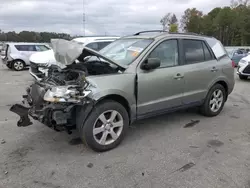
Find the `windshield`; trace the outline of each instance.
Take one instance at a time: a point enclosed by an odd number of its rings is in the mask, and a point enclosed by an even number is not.
[[[153,39],[130,39],[126,38],[128,39],[119,39],[113,42],[98,52],[116,62],[122,65],[128,65],[132,63],[142,52],[149,44],[153,42]]]

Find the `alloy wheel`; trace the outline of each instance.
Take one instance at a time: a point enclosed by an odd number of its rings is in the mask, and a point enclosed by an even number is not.
[[[22,70],[24,67],[24,66],[23,62],[19,61],[15,61],[13,65],[14,69],[20,71],[18,70]]]
[[[209,105],[212,112],[217,112],[221,107],[223,103],[224,98],[223,93],[220,89],[216,89],[213,93],[210,100]]]
[[[95,141],[99,143],[101,145],[107,145],[111,144],[117,140],[121,134],[123,129],[124,123],[123,117],[122,116],[118,111],[114,110],[110,110],[104,112],[100,115],[99,116],[95,122],[93,128],[93,134]]]

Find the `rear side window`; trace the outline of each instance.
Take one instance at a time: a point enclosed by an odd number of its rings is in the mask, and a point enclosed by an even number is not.
[[[36,51],[36,49],[35,45],[15,45],[15,48],[19,51]]]
[[[214,38],[208,38],[208,37],[204,40],[206,40],[213,52],[216,58],[218,59],[228,54],[227,53],[227,52],[224,47],[220,41]]]
[[[204,55],[203,47],[202,45],[202,41],[196,40],[185,40],[187,39],[183,40],[183,45],[184,53],[185,63],[187,64],[191,64],[201,62],[205,60]]]

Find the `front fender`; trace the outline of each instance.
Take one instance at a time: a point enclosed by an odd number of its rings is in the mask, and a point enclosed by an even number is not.
[[[99,101],[101,99],[107,97],[105,96],[113,95],[117,95],[123,97],[127,101],[130,106],[136,103],[135,97],[130,95],[125,92],[121,90],[115,89],[108,89],[106,90],[96,91],[93,93],[91,98],[95,100],[95,101]]]

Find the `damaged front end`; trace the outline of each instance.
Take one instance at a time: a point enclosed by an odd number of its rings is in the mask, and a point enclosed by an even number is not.
[[[125,67],[117,64],[108,58],[102,55],[97,52],[71,41],[67,41],[62,39],[55,39],[51,41],[53,48],[56,60],[66,66],[64,68],[54,65],[49,67],[48,75],[39,81],[36,80],[31,86],[26,89],[26,95],[23,96],[23,104],[15,104],[9,109],[20,116],[20,119],[17,124],[20,127],[24,127],[32,124],[29,118],[29,116],[52,128],[57,131],[67,130],[69,134],[75,127],[77,123],[79,126],[84,120],[92,109],[95,103],[94,99],[92,99],[90,94],[96,89],[95,85],[87,80],[85,76],[93,75],[97,75],[115,73],[119,73],[119,71],[125,70]],[[94,56],[99,57],[91,59],[86,57],[90,57]]]
[[[30,86],[26,90],[26,95],[23,95],[23,104],[15,104],[9,109],[20,116],[20,120],[17,122],[17,126],[21,127],[25,127],[31,125],[32,123],[29,118],[29,116],[38,121],[57,131],[61,131],[65,130],[70,134],[72,129],[75,129],[77,111],[80,111],[80,108],[85,108],[93,106],[94,101],[90,98],[88,96],[93,88],[93,85],[88,82],[85,77],[85,72],[83,71],[68,69],[57,71],[59,70],[53,69],[51,75],[41,81],[36,81]]]

